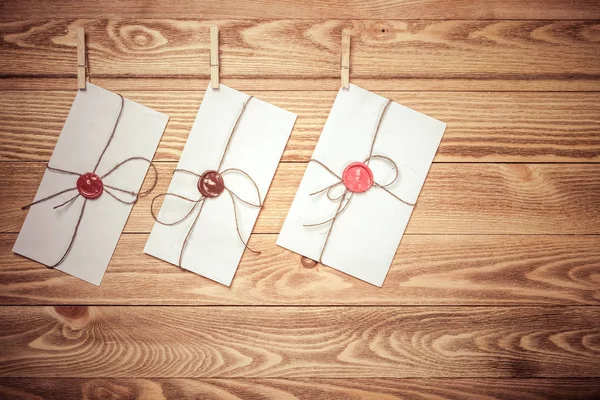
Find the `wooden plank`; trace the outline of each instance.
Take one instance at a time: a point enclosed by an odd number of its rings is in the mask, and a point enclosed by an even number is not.
[[[211,377],[352,378],[503,377],[600,377],[598,307],[565,307],[555,308],[533,307],[309,307],[97,307],[75,306],[38,307],[0,307],[0,375],[4,377],[42,378],[50,377],[111,378],[130,377]]]
[[[383,91],[379,94],[449,123],[435,160],[437,162],[599,162],[600,156],[600,93],[438,92],[397,92]],[[0,100],[0,160],[47,161],[50,157],[76,92],[72,91],[36,91],[0,91]],[[309,161],[337,92],[294,92],[250,91],[255,96],[300,115],[283,156],[284,161]],[[154,159],[175,161],[179,159],[203,96],[203,92],[165,92],[137,90],[120,92],[125,96],[169,115],[171,118]]]
[[[433,164],[406,232],[413,234],[600,234],[600,164]],[[26,214],[20,207],[32,201],[45,168],[44,163],[0,163],[0,197],[4,200],[0,205],[0,233],[18,232]],[[278,233],[292,201],[307,164],[293,163],[282,163],[279,167],[254,230],[255,233]],[[149,210],[152,195],[143,198],[135,205],[124,232],[149,232],[154,222]],[[166,192],[176,163],[159,163],[159,181],[154,194]]]
[[[374,91],[457,91],[466,92],[473,91],[494,92],[501,91],[524,92],[541,91],[564,92],[600,92],[600,79],[516,79],[445,79],[387,78],[383,79],[353,78],[353,84]],[[208,80],[201,78],[156,77],[152,78],[137,77],[119,78],[108,78],[96,77],[90,81],[111,91],[163,91],[167,89],[171,91],[206,91]],[[308,78],[304,79],[292,78],[221,78],[221,83],[242,91],[334,91],[339,89],[339,80],[331,78]],[[20,90],[53,91],[77,90],[77,84],[69,77],[0,77],[0,90]]]
[[[230,288],[224,286],[144,254],[143,248],[147,240],[148,234],[123,234],[101,286],[95,287],[61,272],[48,269],[30,260],[11,253],[16,234],[0,234],[0,304],[42,304],[187,305],[492,305],[539,305],[600,304],[599,261],[600,236],[545,236],[405,235],[382,288],[373,286],[327,267],[315,266],[313,262],[275,245],[276,235],[253,235],[249,244],[263,253],[259,256],[246,251]]]
[[[142,399],[147,398],[173,399],[196,398],[201,392],[202,398],[219,399],[318,399],[345,400],[349,398],[382,400],[399,399],[422,399],[431,398],[465,400],[487,399],[544,400],[553,399],[568,400],[600,398],[600,384],[598,380],[581,378],[537,379],[385,379],[372,378],[362,379],[267,379],[186,379],[182,378],[164,379],[122,379],[34,378],[0,378],[0,395],[17,400],[40,398],[81,399],[95,399],[102,395],[114,398]]]
[[[0,23],[0,76],[44,76],[55,77],[74,76],[73,65],[75,58],[75,32],[77,27],[86,27],[90,77],[168,77],[209,78],[209,26],[218,23],[220,32],[220,74],[222,78],[339,78],[339,69],[342,29],[348,29],[353,35],[351,80],[358,78],[549,79],[597,79],[600,72],[600,24],[596,21],[495,21],[454,20],[446,21],[352,20],[266,20],[254,21],[232,20],[215,21],[211,20],[127,19],[55,19],[47,20],[34,19]]]
[[[79,18],[102,17],[117,18],[126,15],[132,18],[163,18],[167,16],[172,18],[241,19],[285,18],[306,19],[347,19],[354,18],[377,19],[391,18],[398,19],[585,19],[600,19],[600,7],[595,0],[582,0],[567,2],[563,0],[537,0],[524,2],[519,0],[458,0],[450,3],[442,0],[411,1],[407,0],[386,0],[374,2],[370,0],[338,0],[325,3],[315,0],[263,0],[251,2],[241,2],[234,0],[222,0],[217,3],[207,0],[186,0],[166,3],[155,0],[138,0],[123,2],[115,0],[88,0],[83,3],[75,0],[65,1],[37,0],[5,0],[0,5],[0,19],[5,20],[19,18]]]

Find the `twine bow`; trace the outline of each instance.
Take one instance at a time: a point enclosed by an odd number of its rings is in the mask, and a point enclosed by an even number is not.
[[[338,196],[334,198],[332,191],[340,185],[345,185],[344,179],[323,163],[316,159],[312,159],[308,162],[313,162],[319,165],[332,175],[338,179],[338,181],[324,188],[309,194],[309,196],[313,196],[325,193],[328,199],[333,202],[339,202],[338,208],[332,217],[320,222],[302,225],[305,227],[315,227],[330,223],[323,245],[319,254],[318,262],[322,264],[322,258],[329,240],[334,224],[337,219],[347,208],[354,195],[360,193],[355,193],[347,188]],[[395,183],[399,177],[399,171],[396,163],[389,157],[382,155],[374,155],[373,152],[375,143],[378,135],[381,122],[392,100],[387,100],[380,113],[371,144],[369,154],[363,163],[367,166],[374,159],[380,159],[388,162],[395,173],[394,177],[389,183],[381,184],[373,180],[371,187],[376,187],[381,189],[400,202],[409,206],[413,206],[416,204],[404,200],[386,188]]]
[[[163,193],[158,195],[153,198],[151,206],[151,213],[155,221],[162,225],[169,226],[176,225],[188,219],[199,206],[199,209],[190,227],[187,232],[180,251],[178,264],[181,268],[183,257],[185,250],[207,200],[218,197],[223,191],[227,193],[231,199],[237,234],[239,239],[246,249],[257,254],[261,253],[252,249],[243,238],[241,233],[236,206],[236,200],[255,208],[262,208],[263,204],[261,198],[258,186],[249,174],[242,170],[237,168],[229,168],[221,171],[224,161],[237,128],[247,105],[254,96],[250,96],[243,104],[228,138],[227,142],[216,170],[207,170],[201,174],[185,169],[175,169],[173,173],[186,173],[196,176],[199,180],[198,182],[199,198],[194,199],[174,193]],[[192,204],[191,209],[181,218],[172,222],[161,221],[154,211],[154,203],[158,198],[170,196],[184,200]],[[240,197],[225,184],[223,177],[229,173],[240,173],[251,182],[256,192],[258,199],[257,203],[245,200]],[[202,193],[201,185],[203,180],[206,180],[207,174],[212,174],[212,177],[217,178],[218,182],[209,181],[206,187],[213,194],[209,196]]]
[[[79,177],[77,186],[65,189],[31,203],[21,208],[25,210],[40,203],[48,201],[61,195],[75,190],[79,190],[76,195],[61,203],[52,208],[57,209],[72,203],[80,196],[85,197],[72,235],[68,247],[58,262],[52,265],[45,265],[49,268],[54,268],[60,265],[67,257],[72,248],[85,212],[87,201],[99,198],[104,191],[120,203],[131,205],[135,204],[138,200],[140,196],[144,196],[153,190],[157,182],[157,171],[155,166],[149,159],[142,157],[131,157],[122,161],[105,173],[101,175],[96,175],[99,165],[105,154],[115,135],[116,129],[122,114],[124,103],[124,99],[119,93],[120,101],[120,108],[109,138],[99,157],[91,174],[88,172],[81,173],[64,169],[52,167],[48,164],[46,167],[49,171],[57,173],[72,175]],[[105,184],[102,180],[112,174],[124,165],[133,161],[146,161],[154,171],[154,180],[150,188],[144,191],[136,192]],[[97,176],[100,180],[101,189],[93,198],[83,194],[79,186],[79,180],[83,178],[87,174]],[[113,191],[133,196],[132,200],[125,200],[116,195]]]

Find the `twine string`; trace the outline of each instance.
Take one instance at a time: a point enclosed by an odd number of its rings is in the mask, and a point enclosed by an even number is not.
[[[200,204],[200,208],[187,232],[180,251],[178,264],[181,268],[184,253],[191,236],[192,232],[194,229],[198,221],[201,214],[201,212],[205,203],[203,200]]]
[[[339,204],[336,212],[332,218],[328,221],[321,223],[313,225],[314,226],[321,225],[330,221],[331,221],[327,230],[323,245],[320,251],[319,256],[318,262],[323,264],[322,259],[324,253],[327,246],[335,223],[337,219],[346,208],[353,196],[350,196],[345,206],[342,206],[343,202],[342,199]]]
[[[80,195],[78,194],[74,196],[62,203],[53,207],[53,209],[57,209],[67,205],[71,203]]]
[[[334,172],[331,169],[321,162],[315,159],[312,159],[308,162],[314,162],[316,163],[325,169],[325,170],[338,179],[338,181],[326,187],[314,192],[310,193],[309,196],[313,196],[321,193],[327,191],[327,197],[332,201],[334,201],[338,200],[341,196],[337,198],[332,198],[331,195],[330,191],[335,187],[343,183],[342,181],[342,177],[338,175]]]
[[[190,170],[184,169],[175,169],[173,173],[174,175],[177,172],[181,172],[191,174],[199,178],[201,177],[201,174],[196,173]]]
[[[335,223],[338,218],[347,208],[354,194],[347,189],[338,197],[332,197],[331,191],[341,184],[343,184],[343,179],[322,162],[315,159],[310,159],[309,162],[313,162],[319,165],[332,175],[336,177],[338,181],[324,188],[309,194],[311,196],[325,192],[329,200],[334,201],[339,201],[337,209],[333,216],[325,220],[320,222],[302,225],[305,227],[314,227],[329,224],[323,244],[319,253],[318,262],[322,264],[323,255],[326,249]],[[382,155],[373,155],[374,148],[380,129],[382,121],[392,101],[388,99],[382,108],[380,112],[370,146],[368,156],[363,163],[367,165],[374,159],[381,159],[389,162],[395,174],[394,178],[388,183],[384,184],[373,182],[373,186],[375,186],[382,189],[399,201],[410,206],[416,205],[404,200],[386,188],[396,182],[399,177],[399,170],[396,163],[389,157]],[[347,198],[348,193],[351,193]]]
[[[313,196],[321,193],[327,191],[328,193],[328,197],[333,201],[334,199],[329,196],[329,190],[330,190],[342,183],[341,181],[333,184],[317,191],[310,193],[309,196]]]
[[[379,184],[380,186],[385,187],[390,186],[396,182],[396,181],[399,177],[399,168],[398,168],[396,163],[389,157],[382,155],[372,155],[369,160],[378,159],[382,159],[388,161],[391,165],[391,167],[395,174],[394,178],[388,183],[384,184]],[[378,182],[374,182],[374,184],[376,183]]]
[[[154,196],[151,206],[151,213],[154,220],[158,223],[167,226],[172,226],[181,223],[190,217],[194,212],[198,206],[200,206],[188,230],[181,246],[178,265],[181,267],[184,253],[204,207],[206,198],[202,196],[197,200],[184,196],[168,192]],[[253,97],[249,95],[249,98],[243,103],[229,134],[216,170],[223,178],[227,173],[236,172],[241,174],[251,182],[257,194],[258,199],[257,203],[243,199],[225,185],[224,189],[228,194],[231,199],[236,228],[237,235],[244,248],[259,255],[261,252],[253,250],[243,238],[240,227],[240,221],[238,216],[236,200],[252,207],[262,208],[263,204],[258,186],[254,179],[244,170],[237,168],[229,168],[221,171],[235,134],[248,104]],[[172,196],[189,202],[193,204],[190,210],[181,218],[172,222],[167,222],[160,220],[154,209],[154,203],[158,198]],[[192,175],[200,179],[203,175],[191,170],[180,168],[176,168],[173,173],[184,173]]]
[[[323,225],[334,220],[338,216],[346,209],[351,200],[353,196],[353,193],[352,193],[347,190],[336,200],[339,200],[341,206],[342,203],[344,205],[339,208],[338,208],[334,216],[326,220],[317,223],[307,224],[302,225],[305,227],[313,227]],[[350,196],[346,197],[346,196],[350,192]],[[344,200],[346,200],[345,202],[344,204]]]
[[[335,197],[333,197],[333,191],[336,187],[340,185],[340,184],[343,185],[343,182],[339,182],[341,183],[335,184],[330,186],[326,193],[327,196],[329,200],[334,202],[339,200],[346,195],[346,190],[343,191],[339,196]]]
[[[52,167],[48,164],[46,167],[48,170],[61,173],[74,175],[78,176],[80,175],[79,173],[63,169]]]
[[[112,168],[106,173],[100,176],[101,180],[108,176],[125,164],[135,160],[141,160],[146,161],[153,170],[154,174],[154,179],[149,189],[142,191],[136,192],[118,188],[114,186],[103,184],[103,191],[119,202],[128,205],[132,205],[136,203],[140,197],[146,195],[156,187],[158,176],[156,167],[152,161],[146,158],[137,156],[125,159]],[[88,199],[85,197],[78,216],[76,225],[66,250],[58,262],[52,265],[47,265],[48,268],[54,268],[62,264],[70,252],[74,244],[86,207]],[[109,137],[94,167],[93,172],[95,174],[115,135],[116,130],[123,111],[124,99],[119,93],[120,102],[120,106],[117,117],[114,123]],[[77,187],[72,187],[42,198],[22,207],[24,211],[39,203],[45,202],[66,193],[77,189]],[[49,171],[62,174],[81,176],[82,174],[72,171],[51,166],[48,164],[46,167]],[[78,192],[76,195],[61,203],[53,207],[53,209],[58,209],[74,202],[74,201],[82,195]],[[111,190],[113,190],[133,196],[133,200],[125,200],[115,195]]]
[[[120,102],[120,106],[117,117],[114,123],[111,133],[107,142],[100,155],[92,172],[95,173],[98,168],[100,163],[104,156],[107,150],[115,135],[117,126],[121,117],[124,106],[124,98],[119,93]],[[111,173],[112,171],[108,172]]]
[[[233,193],[237,199],[248,205],[256,207],[262,207],[261,199],[260,196],[260,192],[257,184],[256,183],[249,174],[242,170],[237,168],[230,168],[228,169],[227,169],[221,173],[222,176],[231,171],[236,172],[238,172],[242,174],[252,183],[255,190],[257,194],[258,200],[258,204],[255,204],[248,201],[246,201],[242,199],[238,196]]]
[[[224,149],[218,166],[216,170],[220,171],[225,159],[231,144],[233,136],[237,130],[239,124],[248,104],[253,97],[254,96],[249,96],[249,98],[244,102],[235,122],[230,134],[228,140]]]
[[[26,205],[21,207],[22,210],[26,210],[35,205],[52,199],[70,191],[78,189],[75,187],[72,188],[69,188],[43,198]]]
[[[240,230],[239,221],[237,214],[235,199],[238,199],[246,204],[254,207],[261,208],[262,206],[261,204],[257,205],[248,202],[241,199],[233,192],[230,189],[226,188],[225,189],[230,196],[232,202],[234,217],[236,224],[236,230],[239,240],[241,241],[245,248],[253,253],[258,254],[262,253],[259,251],[253,250],[243,238]]]
[[[388,99],[384,105],[379,115],[372,141],[370,147],[369,154],[366,161],[365,162],[366,166],[372,157],[374,149],[375,143],[377,139],[382,121],[384,116],[388,109],[390,104],[391,104],[391,100]]]
[[[72,235],[70,239],[68,247],[59,261],[52,265],[46,266],[49,268],[54,268],[60,265],[66,258],[70,252],[72,248],[79,229],[81,223],[83,218],[87,203],[87,199],[84,199],[80,213]]]
[[[156,196],[152,199],[150,210],[154,220],[162,225],[168,226],[172,226],[180,223],[186,220],[193,212],[199,203],[205,199],[201,196],[199,199],[195,200],[188,197],[172,193],[163,193]],[[175,221],[171,222],[167,222],[160,220],[158,215],[154,212],[154,206],[155,202],[158,198],[170,196],[177,198],[187,201],[193,204],[190,210],[181,218]]]
[[[417,204],[405,200],[401,198],[395,194],[385,187],[376,183],[373,184],[373,185],[382,189],[387,193],[389,194],[399,201],[409,206],[414,206]]]

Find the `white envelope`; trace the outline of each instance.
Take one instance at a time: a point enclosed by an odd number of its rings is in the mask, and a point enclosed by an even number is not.
[[[278,245],[317,261],[321,255],[321,263],[380,287],[384,281],[414,207],[403,203],[379,187],[373,186],[364,193],[355,193],[351,201],[332,226],[328,223],[318,226],[304,226],[328,220],[335,215],[339,204],[329,199],[325,193],[308,195],[340,181],[315,162],[310,162],[298,190],[277,241]],[[397,164],[399,175],[395,183],[387,187],[390,192],[410,203],[415,203],[422,187],[446,127],[444,123],[396,103],[391,103],[382,119],[377,138],[374,145],[373,154],[387,156]],[[325,165],[340,177],[347,164],[354,162],[364,162],[368,157],[378,120],[387,99],[351,84],[348,89],[340,89],[312,157]],[[375,181],[383,185],[394,178],[394,170],[391,164],[375,158],[370,164]],[[330,226],[331,230],[324,253],[320,255]],[[333,192],[333,199],[345,188],[341,185],[341,191]]]
[[[79,173],[92,172],[109,139],[121,106],[121,98],[116,94],[87,82],[87,89],[78,91],[50,160],[49,166]],[[57,269],[99,286],[133,206],[119,202],[104,192],[97,199],[87,200],[85,211],[71,249]],[[53,208],[78,194],[75,190],[32,206],[29,211],[13,248],[14,252],[49,266],[59,261],[65,252],[71,239],[85,199],[81,195],[71,203],[58,209]],[[104,174],[121,162],[130,157],[142,157],[152,160],[168,120],[167,116],[125,98],[121,115],[112,140],[98,166],[98,175]],[[103,180],[103,184],[134,192],[139,191],[149,167],[147,161],[135,160],[121,166]],[[34,200],[38,200],[68,188],[76,187],[77,176],[46,170]],[[124,200],[133,200],[133,196],[116,192]]]
[[[192,171],[197,174],[210,170],[216,170],[243,104],[248,102],[233,136],[220,172],[230,168],[238,168],[247,173],[257,184],[261,203],[264,200],[295,122],[297,115],[255,98],[248,100],[250,96],[223,85],[217,90],[208,87],[200,107],[177,168]],[[181,267],[225,285],[230,285],[245,248],[238,235],[232,200],[224,191],[219,197],[205,199],[199,216],[197,207],[185,221],[170,226],[155,223],[144,250],[148,254],[177,265],[182,256]],[[173,176],[168,192],[194,199],[201,198],[197,185],[198,177],[191,174],[175,172]],[[185,216],[192,208],[191,203],[172,196],[166,196],[158,216],[159,221],[176,221]],[[223,177],[226,185],[242,199],[258,203],[256,190],[248,178],[240,174],[231,173]],[[235,205],[240,233],[246,244],[257,219],[260,210],[237,201]],[[183,252],[181,248],[189,231],[191,235]]]

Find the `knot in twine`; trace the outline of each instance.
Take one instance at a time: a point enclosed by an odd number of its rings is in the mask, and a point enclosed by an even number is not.
[[[330,238],[333,227],[337,219],[347,208],[354,195],[366,192],[373,187],[380,188],[400,202],[409,206],[415,206],[415,204],[402,199],[387,188],[396,182],[399,177],[399,171],[396,163],[389,157],[382,155],[374,155],[373,152],[375,143],[378,135],[381,122],[392,100],[387,100],[380,113],[371,144],[369,154],[363,163],[355,162],[348,165],[341,176],[337,174],[330,168],[318,160],[314,159],[309,160],[309,162],[314,162],[339,180],[331,185],[317,191],[309,194],[309,196],[319,195],[325,193],[328,199],[333,202],[339,202],[338,208],[332,217],[320,222],[302,225],[305,227],[313,227],[330,224],[322,247],[319,256],[318,262],[322,264],[322,258]],[[372,174],[368,166],[369,162],[374,159],[380,159],[388,162],[395,173],[394,177],[390,182],[383,184],[378,183],[372,178]],[[367,178],[367,182],[352,181],[352,167],[362,170],[362,174],[368,174]],[[334,196],[332,191],[340,185],[344,185],[345,189],[338,197]],[[355,174],[354,179],[361,179]]]
[[[230,168],[222,170],[223,164],[231,144],[234,135],[247,105],[254,96],[250,96],[243,104],[231,131],[219,162],[218,167],[214,170],[209,170],[205,171],[201,174],[185,169],[175,169],[173,173],[185,173],[193,175],[198,178],[197,186],[200,196],[196,199],[191,198],[174,193],[163,193],[156,196],[152,199],[151,208],[151,212],[152,216],[157,223],[167,226],[171,226],[176,225],[188,219],[198,207],[199,209],[190,227],[187,232],[180,251],[178,264],[181,268],[184,253],[189,241],[207,200],[217,198],[222,192],[226,192],[231,200],[232,204],[233,215],[236,225],[237,236],[246,249],[257,254],[261,253],[252,249],[243,238],[241,233],[237,211],[236,200],[255,208],[262,208],[263,204],[258,186],[249,174],[238,168]],[[191,209],[180,219],[170,222],[160,220],[154,209],[154,203],[159,198],[169,196],[180,199],[188,202],[192,204]],[[241,174],[251,182],[256,192],[258,199],[257,203],[243,199],[239,196],[226,185],[224,178],[228,173],[237,173]]]
[[[119,94],[120,100],[120,106],[117,117],[108,140],[99,157],[92,172],[87,172],[81,173],[64,169],[52,167],[48,164],[46,167],[49,171],[62,174],[73,175],[78,177],[75,187],[65,189],[31,203],[21,208],[26,210],[33,206],[50,200],[63,194],[76,190],[79,192],[76,195],[61,203],[52,208],[57,209],[72,203],[81,196],[85,198],[84,199],[74,230],[66,250],[63,254],[59,261],[52,265],[45,265],[49,268],[54,268],[58,266],[66,259],[74,244],[80,225],[82,221],[88,200],[94,200],[100,197],[104,191],[119,202],[128,205],[132,205],[136,203],[140,197],[150,193],[155,187],[157,183],[157,171],[155,166],[150,159],[142,157],[130,157],[120,162],[105,173],[101,175],[96,174],[100,163],[111,143],[115,135],[116,129],[122,114],[124,103],[124,98]],[[147,162],[154,172],[154,179],[150,188],[144,191],[136,192],[109,185],[103,182],[103,179],[107,177],[124,165],[133,161],[142,161]],[[117,192],[134,197],[129,200],[121,198],[114,193]]]

